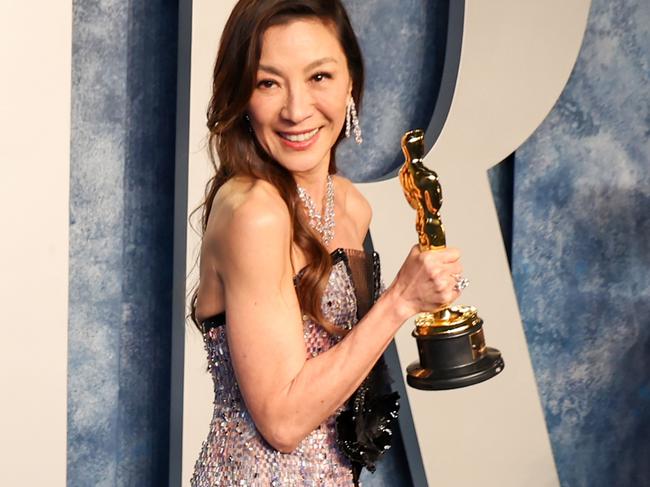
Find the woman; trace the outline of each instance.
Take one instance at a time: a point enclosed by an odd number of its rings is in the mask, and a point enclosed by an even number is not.
[[[356,484],[360,465],[372,466],[390,432],[395,396],[390,394],[368,407],[366,393],[354,394],[362,383],[372,389],[379,380],[366,379],[400,326],[417,311],[438,309],[458,297],[453,275],[462,273],[457,249],[421,253],[414,246],[393,283],[379,296],[376,284],[378,260],[372,273],[372,256],[361,249],[372,216],[368,203],[349,181],[336,175],[334,149],[347,132],[361,142],[355,106],[360,106],[363,84],[362,59],[354,32],[339,0],[239,0],[224,30],[214,72],[213,95],[208,111],[211,156],[218,155],[220,166],[207,188],[203,211],[203,232],[199,285],[192,301],[192,317],[203,333],[215,384],[215,410],[210,432],[198,459],[191,485],[198,487],[225,485],[311,485],[340,486]],[[363,420],[376,427],[379,437],[363,443]],[[370,410],[379,417],[364,417]]]

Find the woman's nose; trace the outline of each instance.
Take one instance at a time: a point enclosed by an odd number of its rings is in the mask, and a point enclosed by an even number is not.
[[[296,87],[289,89],[281,114],[280,114],[282,118],[295,124],[298,124],[311,116],[313,108],[313,100],[307,89]]]

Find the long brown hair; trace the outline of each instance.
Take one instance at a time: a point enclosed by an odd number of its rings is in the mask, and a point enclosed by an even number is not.
[[[205,233],[213,201],[218,189],[233,176],[246,176],[267,181],[274,185],[287,206],[290,214],[293,242],[305,255],[307,263],[296,286],[297,296],[303,313],[313,318],[332,333],[342,334],[341,330],[334,327],[324,319],[321,309],[321,300],[332,265],[330,255],[307,222],[298,196],[295,182],[290,172],[275,161],[258,143],[246,118],[246,108],[254,90],[261,51],[263,34],[270,27],[301,18],[317,18],[332,27],[346,55],[348,67],[352,80],[352,97],[360,110],[364,79],[363,63],[359,44],[341,0],[240,0],[233,9],[223,32],[213,74],[212,96],[207,112],[207,126],[209,130],[208,150],[215,173],[206,186],[204,202],[194,211],[201,211],[201,235]],[[335,149],[344,136],[342,132],[331,150],[329,173],[336,174]],[[191,319],[201,329],[196,317],[197,286],[191,298]]]

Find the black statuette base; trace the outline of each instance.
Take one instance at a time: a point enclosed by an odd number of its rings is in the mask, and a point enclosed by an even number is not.
[[[482,329],[483,322],[480,318],[472,321],[470,326],[460,326],[456,329],[429,328],[427,333],[419,333],[417,329],[412,333],[417,341],[419,361],[413,363],[407,367],[407,383],[412,387],[423,390],[442,390],[460,388],[479,383],[489,379],[500,373],[504,368],[504,362],[499,350],[485,346],[485,342]]]
[[[486,355],[474,363],[460,368],[441,370],[425,369],[421,367],[419,362],[415,362],[407,367],[407,383],[412,387],[423,390],[443,390],[460,388],[480,383],[493,377],[502,371],[505,365],[500,353],[498,350],[488,347]]]

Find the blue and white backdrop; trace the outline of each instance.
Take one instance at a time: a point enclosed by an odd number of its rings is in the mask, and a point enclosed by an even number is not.
[[[486,322],[487,342],[503,351],[507,368],[495,379],[468,389],[431,394],[405,389],[400,442],[374,476],[365,476],[365,486],[471,485],[592,487],[642,485],[650,479],[650,306],[649,45],[650,5],[642,0],[546,1],[346,0],[363,47],[368,75],[362,120],[365,146],[343,145],[338,155],[344,173],[356,181],[374,206],[373,236],[389,281],[414,239],[413,217],[393,176],[400,162],[399,138],[407,128],[425,127],[430,148],[426,161],[440,174],[446,198],[443,214],[451,245],[461,247],[471,284],[462,300],[477,306]],[[24,2],[9,0],[0,4],[0,61],[5,69],[0,85],[0,136],[1,290],[3,317],[1,336],[0,485],[97,486],[186,485],[210,417],[211,391],[199,335],[184,324],[186,294],[193,281],[198,239],[187,224],[187,213],[198,204],[207,176],[204,119],[218,37],[235,0],[164,1],[80,0]],[[408,323],[397,336],[391,357],[395,376],[417,355]]]

